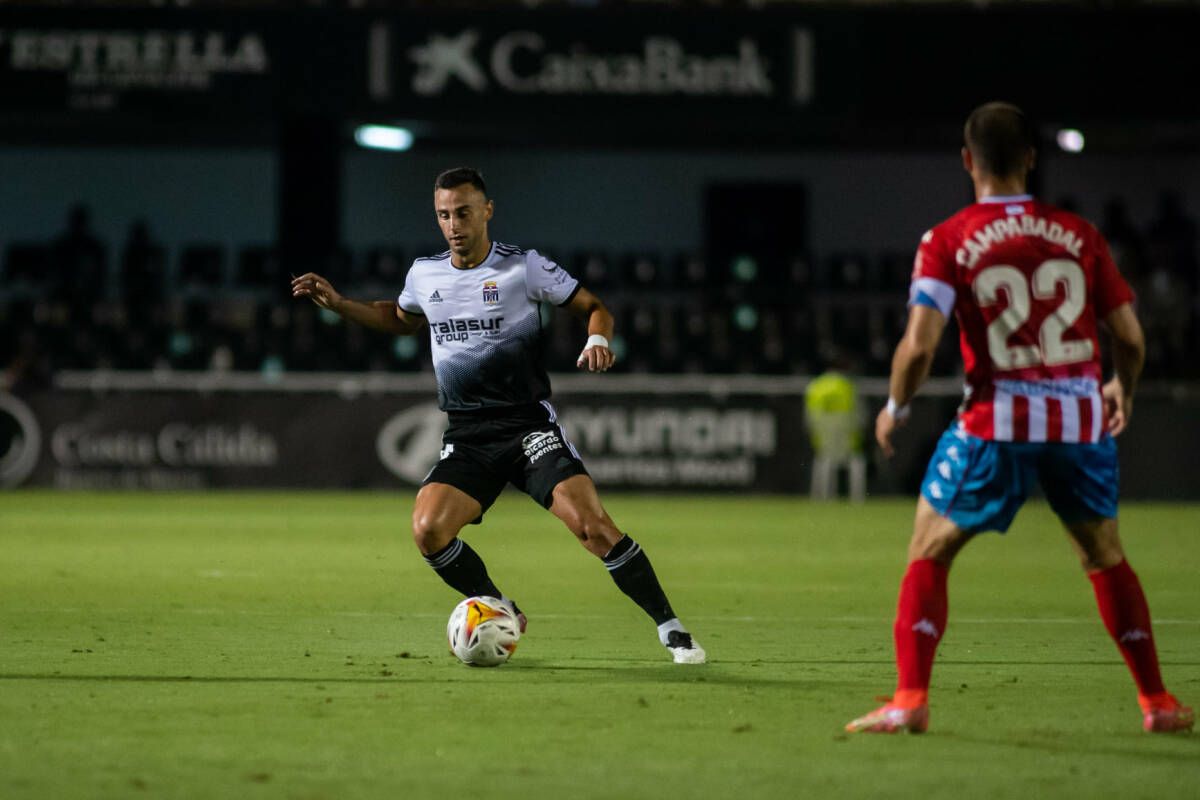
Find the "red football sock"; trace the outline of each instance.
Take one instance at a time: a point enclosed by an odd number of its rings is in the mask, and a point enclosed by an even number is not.
[[[893,629],[898,673],[897,691],[893,703],[908,706],[923,704],[926,698],[936,649],[945,629],[948,613],[947,583],[948,567],[931,559],[920,559],[910,563],[901,584],[896,618]]]
[[[1162,680],[1151,628],[1150,612],[1138,578],[1127,562],[1123,560],[1115,566],[1101,571],[1089,573],[1102,619],[1110,635],[1114,639],[1132,674],[1141,696],[1148,697],[1165,692]]]

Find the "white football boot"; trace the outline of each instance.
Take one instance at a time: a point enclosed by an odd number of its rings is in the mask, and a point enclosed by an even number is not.
[[[692,637],[688,632],[680,630],[673,630],[668,632],[666,646],[673,656],[674,663],[681,664],[706,664],[706,652]]]

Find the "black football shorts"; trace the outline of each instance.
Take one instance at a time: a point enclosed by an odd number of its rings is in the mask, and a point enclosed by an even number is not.
[[[444,435],[440,459],[422,483],[444,483],[459,489],[479,502],[485,513],[507,484],[511,483],[548,509],[553,502],[553,489],[566,478],[588,474],[576,450],[557,421],[557,413],[549,402],[477,412],[449,412],[449,425]]]

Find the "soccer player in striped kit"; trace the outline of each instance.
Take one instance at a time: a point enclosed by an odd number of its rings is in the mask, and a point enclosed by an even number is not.
[[[440,458],[425,479],[415,501],[412,519],[413,538],[428,565],[451,587],[466,596],[493,596],[509,602],[524,633],[527,617],[493,582],[481,557],[458,534],[469,524],[478,523],[506,485],[511,482],[564,522],[583,546],[602,561],[614,581],[657,625],[659,639],[677,664],[703,664],[707,655],[676,616],[645,552],[635,540],[618,529],[600,502],[595,485],[561,426],[550,400],[551,388],[542,360],[543,338],[540,303],[554,303],[586,322],[589,336],[576,365],[591,372],[607,371],[616,359],[609,346],[614,320],[602,302],[559,265],[535,251],[492,241],[487,228],[495,210],[479,171],[455,167],[435,179],[434,210],[449,251],[415,260],[396,301],[357,302],[341,296],[325,278],[312,272],[292,279],[293,293],[370,328],[394,335],[414,335],[429,327],[439,406],[449,417]]]
[[[975,110],[966,121],[963,165],[974,181],[976,201],[924,235],[916,256],[906,331],[894,354],[887,404],[876,420],[876,437],[885,454],[891,455],[893,433],[908,417],[908,404],[925,378],[948,318],[957,317],[967,392],[957,418],[940,440],[923,481],[893,630],[898,670],[897,691],[887,704],[845,726],[850,732],[923,732],[928,724],[928,687],[936,648],[947,627],[947,573],[956,554],[978,532],[1007,530],[1035,479],[1070,536],[1093,586],[1101,617],[1133,675],[1146,731],[1171,732],[1191,729],[1194,714],[1165,689],[1160,674],[1148,607],[1137,577],[1125,559],[1117,526],[1118,466],[1114,439],[1128,424],[1145,350],[1142,330],[1131,305],[1133,296],[1097,230],[1078,216],[1039,202],[1026,193],[1026,180],[1035,158],[1033,130],[1020,108],[991,102]],[[1097,330],[1101,323],[1111,332],[1114,377],[1104,384]]]

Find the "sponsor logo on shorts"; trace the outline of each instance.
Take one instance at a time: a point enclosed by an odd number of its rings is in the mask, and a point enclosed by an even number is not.
[[[563,448],[564,444],[562,439],[556,431],[540,431],[529,434],[523,438],[522,445],[525,457],[532,463],[538,461],[543,455]]]

